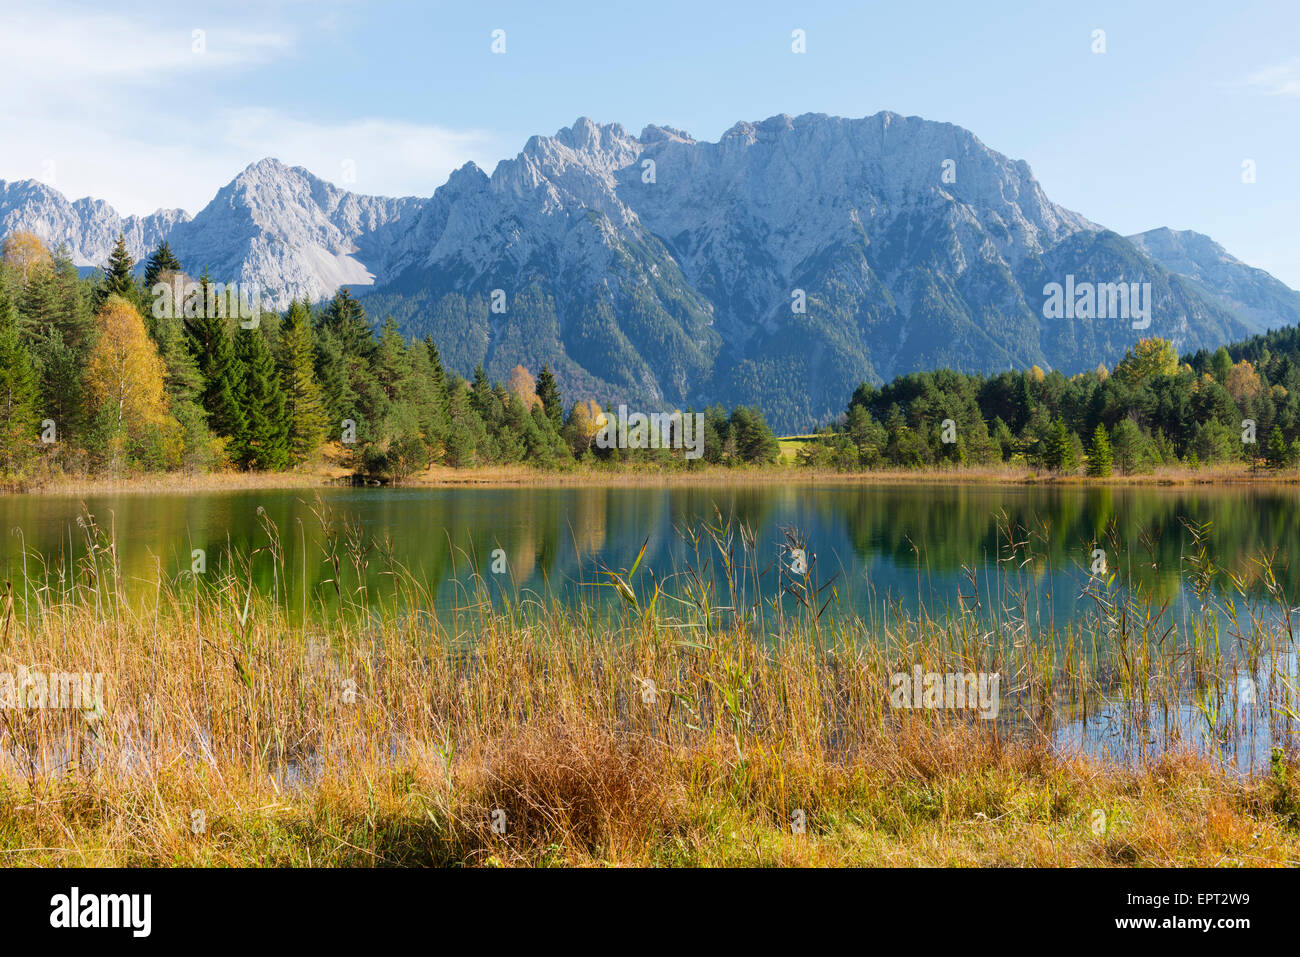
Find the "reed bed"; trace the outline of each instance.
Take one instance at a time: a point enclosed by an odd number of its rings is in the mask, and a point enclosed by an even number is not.
[[[121,580],[114,537],[87,514],[80,521],[85,554],[54,563],[35,555],[23,581],[0,597],[0,673],[102,673],[104,699],[74,707],[0,707],[0,854],[8,864],[388,865],[1003,864],[1294,864],[1300,861],[1300,787],[1296,785],[1294,635],[1269,562],[1223,599],[1207,544],[1187,559],[1189,602],[1157,605],[1113,573],[1089,580],[1095,611],[1062,631],[1041,625],[1011,573],[993,593],[972,578],[971,599],[939,614],[886,609],[867,618],[838,611],[839,578],[824,572],[795,529],[786,530],[781,559],[761,566],[752,531],[721,517],[681,530],[693,559],[662,579],[640,566],[590,569],[591,600],[575,604],[463,575],[458,606],[435,616],[430,589],[377,542],[319,504],[326,582],[313,590],[285,563],[279,528],[265,520],[260,544],[228,553],[207,576],[157,574],[147,590]],[[965,709],[905,709],[891,705],[891,676],[918,666],[933,672],[998,673],[1004,683],[996,719]],[[1033,567],[1033,535],[1008,526],[999,558],[1010,569]],[[1103,747],[1082,747],[1071,731],[1101,726]],[[271,589],[253,587],[255,567],[273,567]],[[370,562],[383,566],[383,587],[365,586]],[[1242,742],[1267,754],[1242,768]]]

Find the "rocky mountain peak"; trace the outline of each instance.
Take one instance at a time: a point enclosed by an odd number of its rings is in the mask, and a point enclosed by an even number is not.
[[[713,143],[668,126],[647,126],[634,138],[623,126],[582,117],[550,136],[535,136],[488,172],[465,163],[428,199],[360,195],[270,156],[243,169],[192,219],[178,210],[124,218],[96,199],[69,201],[43,183],[0,183],[0,231],[29,227],[49,243],[67,242],[79,264],[101,265],[120,231],[139,260],[166,237],[188,272],[207,270],[218,281],[256,283],[272,306],[284,307],[292,295],[324,300],[341,286],[370,287],[375,317],[392,312],[411,334],[433,334],[450,366],[465,375],[481,362],[498,379],[520,361],[534,370],[547,361],[568,391],[604,402],[628,400],[686,405],[753,403],[765,408],[778,428],[806,428],[842,410],[853,386],[918,369],[996,370],[1033,364],[1070,371],[1116,361],[1139,335],[1164,335],[1186,349],[1218,344],[1263,326],[1300,322],[1300,296],[1264,272],[1242,264],[1201,234],[1161,229],[1125,239],[1050,201],[1027,163],[996,152],[963,127],[885,111],[857,119],[809,113],[738,122]],[[1043,289],[1071,275],[1082,282],[1149,282],[1153,304],[1150,327],[1136,330],[1127,322],[1046,319]],[[487,309],[494,289],[506,293],[506,312]]]

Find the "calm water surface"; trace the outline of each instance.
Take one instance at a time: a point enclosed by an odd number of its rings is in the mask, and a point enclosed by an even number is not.
[[[1300,546],[1300,494],[1287,490],[1092,489],[760,485],[701,488],[322,489],[74,497],[0,496],[0,560],[10,581],[20,583],[40,565],[86,555],[86,534],[77,519],[88,511],[116,542],[122,573],[144,590],[155,579],[159,565],[171,577],[191,569],[194,549],[203,549],[210,570],[219,569],[231,547],[242,554],[269,543],[264,518],[276,525],[295,597],[305,576],[311,601],[329,601],[333,572],[325,557],[332,548],[345,564],[345,575],[362,578],[371,590],[382,589],[393,561],[427,581],[440,611],[458,603],[479,572],[494,592],[535,591],[570,601],[591,596],[601,568],[627,569],[648,541],[641,574],[665,580],[696,562],[686,531],[722,517],[752,530],[758,564],[776,588],[776,562],[791,530],[804,540],[818,583],[837,577],[838,605],[864,615],[883,605],[935,610],[977,598],[985,610],[1020,595],[1042,622],[1062,624],[1079,614],[1096,547],[1105,550],[1107,566],[1162,600],[1184,599],[1189,556],[1195,553],[1188,523],[1207,528],[1209,554],[1221,570],[1217,583],[1227,587],[1230,572],[1251,581],[1259,576],[1258,558],[1271,555],[1287,595],[1300,594],[1300,566],[1289,561]],[[271,587],[273,572],[269,557],[253,561],[259,584]],[[350,552],[347,541],[359,533],[369,547]]]

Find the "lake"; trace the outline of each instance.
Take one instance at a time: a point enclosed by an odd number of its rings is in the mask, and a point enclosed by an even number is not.
[[[339,488],[90,496],[7,496],[0,499],[2,566],[19,599],[46,579],[57,593],[60,570],[87,557],[91,543],[114,543],[123,588],[143,602],[153,597],[159,567],[171,579],[219,579],[230,571],[232,554],[251,560],[253,583],[295,618],[327,616],[343,602],[395,604],[394,573],[409,572],[427,587],[426,611],[446,619],[490,595],[495,605],[536,598],[568,604],[595,602],[615,613],[622,606],[604,571],[627,572],[646,549],[635,575],[625,575],[643,603],[659,582],[669,594],[680,591],[691,568],[723,587],[722,553],[705,526],[721,528],[737,565],[751,548],[760,580],[735,603],[782,596],[793,576],[808,583],[829,615],[856,614],[870,630],[906,614],[982,616],[1004,635],[1069,629],[1097,610],[1092,591],[1103,585],[1137,595],[1183,626],[1163,654],[1176,658],[1200,599],[1192,582],[1201,568],[1213,603],[1238,615],[1248,605],[1269,622],[1294,602],[1300,569],[1290,561],[1300,543],[1300,497],[1290,488],[965,486],[764,484],[684,487]],[[1163,707],[1136,712],[1131,692],[1082,717],[1067,707],[1050,729],[1055,741],[1116,760],[1136,759],[1173,735],[1241,767],[1260,768],[1282,734],[1267,702],[1295,693],[1295,644],[1288,638],[1228,680],[1228,699],[1216,690],[1214,707],[1231,717],[1206,719],[1209,691],[1179,685]],[[1248,724],[1226,736],[1221,729],[1238,720],[1237,674],[1254,675]],[[1229,658],[1250,658],[1250,620],[1243,614]],[[1093,661],[1103,684],[1124,683],[1093,646],[1080,652]],[[1270,556],[1277,581],[1272,592],[1262,571]]]
[[[1232,591],[1230,574],[1241,578],[1248,594],[1266,600],[1257,559],[1272,554],[1284,593],[1293,598],[1300,586],[1300,567],[1289,562],[1300,543],[1300,495],[1290,489],[1117,487],[790,485],[698,487],[337,488],[91,496],[6,496],[0,499],[0,564],[16,587],[40,568],[87,555],[87,513],[113,542],[127,587],[150,591],[159,566],[171,578],[202,566],[210,575],[228,564],[230,550],[245,554],[269,543],[268,520],[278,530],[291,606],[301,606],[304,577],[309,606],[328,605],[335,600],[329,550],[342,557],[344,585],[380,594],[395,562],[427,583],[438,613],[463,602],[482,583],[493,595],[538,594],[565,600],[614,598],[612,589],[595,587],[603,569],[629,569],[646,543],[638,582],[673,581],[673,575],[719,557],[705,539],[697,556],[689,532],[731,518],[736,554],[743,552],[741,525],[750,530],[764,591],[777,592],[777,560],[790,567],[793,547],[802,545],[814,583],[833,581],[834,607],[867,616],[880,609],[940,611],[961,602],[989,613],[1013,597],[1042,623],[1065,624],[1077,616],[1089,599],[1081,596],[1103,551],[1105,567],[1159,599],[1177,603],[1187,597],[1188,558],[1196,552],[1189,524],[1202,528],[1220,591]],[[271,560],[264,552],[253,559],[254,578],[263,589],[276,587]]]

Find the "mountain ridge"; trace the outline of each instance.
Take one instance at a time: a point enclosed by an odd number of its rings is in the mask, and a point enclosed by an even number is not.
[[[1005,157],[959,126],[884,111],[861,119],[808,114],[738,122],[712,143],[671,127],[647,125],[639,135],[582,117],[550,136],[535,136],[488,172],[467,162],[428,198],[363,196],[269,157],[249,165],[194,216],[167,210],[141,220],[36,194],[12,194],[0,181],[0,226],[73,237],[82,256],[99,253],[114,222],[133,231],[127,247],[141,259],[150,240],[166,238],[188,272],[208,270],[220,281],[257,282],[278,308],[297,294],[319,301],[345,285],[364,295],[373,319],[391,312],[409,334],[433,334],[451,367],[465,375],[481,362],[497,378],[516,365],[551,364],[568,395],[660,405],[758,404],[783,428],[803,428],[839,413],[855,384],[940,366],[990,372],[1013,364],[1076,371],[1117,360],[1140,335],[1164,335],[1185,352],[1300,320],[1300,293],[1232,257],[1206,236],[1159,229],[1125,238],[1050,200],[1025,161]],[[1149,282],[1154,310],[1149,330],[1110,320],[1048,320],[1043,306],[1045,287],[1069,275],[1085,283]]]

